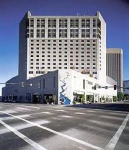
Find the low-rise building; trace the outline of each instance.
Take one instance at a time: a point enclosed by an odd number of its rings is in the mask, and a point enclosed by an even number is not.
[[[102,82],[99,80],[93,78],[88,75],[69,69],[68,70],[64,69],[62,70],[58,70],[30,79],[26,80],[21,83],[11,84],[12,83],[13,83],[15,79],[13,79],[8,81],[6,87],[3,88],[3,99],[10,100],[12,100],[24,102],[32,102],[37,103],[39,102],[44,103],[48,103],[63,104],[67,105],[68,104],[73,104],[74,99],[78,102],[81,102],[82,98],[83,95],[85,99],[85,100],[89,100],[89,95],[93,95],[92,103],[93,102],[102,102],[103,97],[104,98],[109,100],[112,101],[113,97],[117,95],[117,90],[112,89],[116,83],[117,84],[115,81],[108,77],[106,82]]]

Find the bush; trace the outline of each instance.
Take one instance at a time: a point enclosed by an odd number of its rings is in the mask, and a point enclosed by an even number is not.
[[[113,96],[113,102],[116,102],[118,100],[117,96]]]

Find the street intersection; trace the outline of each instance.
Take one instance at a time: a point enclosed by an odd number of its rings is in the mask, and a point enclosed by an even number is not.
[[[61,150],[129,150],[129,112],[123,111],[106,110],[102,109],[96,109],[76,107],[67,107],[59,105],[54,105],[32,104],[8,103],[0,103],[0,150]]]

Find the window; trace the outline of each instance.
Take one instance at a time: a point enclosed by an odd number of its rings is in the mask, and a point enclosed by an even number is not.
[[[59,38],[67,38],[67,29],[59,29]]]
[[[43,79],[43,90],[45,87],[45,79]]]
[[[33,74],[33,71],[29,71],[29,74]]]
[[[56,29],[48,29],[48,38],[56,38]]]
[[[83,89],[85,89],[85,80],[83,78]]]
[[[71,19],[70,22],[70,28],[78,28],[79,26],[79,20],[77,19]]]
[[[78,29],[70,29],[70,37],[73,38],[78,38],[79,34]]]
[[[59,28],[67,28],[67,19],[65,19],[61,18],[60,20],[59,18]]]
[[[53,78],[53,87],[55,87],[55,75]]]
[[[48,19],[48,28],[56,28],[56,19],[50,18],[52,19]]]

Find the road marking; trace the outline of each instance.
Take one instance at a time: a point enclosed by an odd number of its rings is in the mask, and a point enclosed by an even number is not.
[[[6,113],[16,113],[16,111],[8,109],[9,110],[5,110]]]
[[[36,108],[37,110],[41,109],[39,107],[31,106],[20,105],[26,107]]]
[[[8,104],[4,103],[6,104],[1,103],[4,105],[8,106],[12,105],[17,107],[21,107],[19,106],[23,107],[27,107],[36,108],[38,110],[41,108],[33,106],[27,106],[22,104],[18,104],[12,103]],[[30,110],[33,111],[35,110]]]
[[[76,112],[75,114],[82,115],[87,113]]]
[[[25,110],[29,110],[30,112],[31,109],[20,107],[18,107],[15,109],[19,111],[20,110],[24,111]]]
[[[109,142],[105,148],[104,150],[114,150],[115,147],[123,131],[126,126],[127,123],[129,119],[129,114],[128,114],[119,128],[113,137]]]
[[[56,111],[63,112],[67,112],[64,110],[54,110]]]
[[[3,118],[1,116],[0,118],[2,120],[11,120],[16,118],[8,116]],[[17,115],[17,116],[23,118],[27,118],[31,116],[29,115]]]
[[[1,120],[0,119],[0,123],[8,129],[10,130],[15,134],[25,141],[36,149],[39,150],[48,150],[46,149],[37,143],[30,139],[26,136],[18,131],[14,128],[13,128]]]
[[[21,124],[15,125],[12,127],[15,128],[17,130],[25,129],[30,127],[34,127],[34,125],[26,123],[21,123],[23,124],[19,123]],[[41,125],[50,123],[50,121],[48,120],[38,120],[34,121],[34,122]],[[11,132],[10,131],[6,129],[0,129],[0,134],[3,134]],[[11,118],[16,119],[14,117]],[[4,120],[2,119],[1,119],[2,121]]]
[[[108,119],[117,120],[121,120],[119,121],[123,120],[123,118],[119,118],[117,115],[117,117],[111,116],[102,115],[98,117]]]
[[[43,114],[54,114],[50,112],[41,112],[37,113],[29,114],[30,115]]]
[[[69,118],[73,118],[73,116],[63,115],[62,115],[58,117]]]
[[[45,130],[55,134],[61,136],[70,140],[81,144],[94,149],[97,150],[103,150],[103,149],[97,146],[86,142],[78,139],[65,134],[59,132],[51,129],[44,126],[42,126],[36,123],[34,123],[25,119],[21,118],[17,116],[11,115],[13,114],[5,113],[4,111],[0,111],[2,113],[9,115],[13,117],[21,120],[28,123],[38,127]]]

